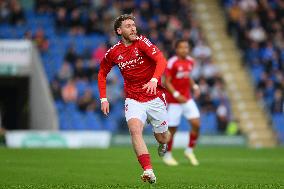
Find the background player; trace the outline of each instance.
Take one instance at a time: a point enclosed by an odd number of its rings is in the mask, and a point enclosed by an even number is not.
[[[108,50],[100,65],[100,70],[98,76],[98,80],[101,103],[101,109],[106,116],[109,112],[109,105],[106,93],[106,79],[107,75],[113,66],[118,65],[124,79],[124,86],[126,98],[125,103],[125,115],[132,141],[133,147],[139,162],[144,170],[143,174],[141,176],[142,180],[151,183],[156,183],[156,178],[153,171],[149,153],[142,135],[144,125],[146,121],[150,122],[153,127],[154,136],[160,144],[158,150],[159,155],[163,156],[166,151],[166,143],[170,140],[170,135],[168,131],[168,125],[165,98],[161,84],[160,78],[164,71],[166,66],[166,60],[161,51],[146,38],[143,36],[137,36],[136,26],[132,15],[125,14],[118,17],[114,23],[114,29],[117,35],[121,36],[121,41],[120,41]]]
[[[185,156],[189,159],[193,166],[197,166],[199,163],[195,156],[193,152],[197,139],[199,135],[200,121],[200,114],[198,109],[194,101],[191,96],[190,89],[192,88],[196,97],[200,95],[199,87],[190,76],[190,72],[191,72],[194,64],[194,60],[189,56],[189,45],[188,41],[184,40],[180,40],[176,42],[175,48],[176,50],[176,55],[170,58],[167,65],[165,83],[168,91],[166,96],[167,96],[168,107],[169,121],[169,130],[172,135],[171,139],[168,144],[168,150],[163,159],[166,164],[171,166],[178,165],[178,162],[173,158],[172,154],[173,138],[179,124],[181,120],[181,116],[184,115],[187,119],[192,127],[190,133],[189,142],[187,147],[184,152]]]

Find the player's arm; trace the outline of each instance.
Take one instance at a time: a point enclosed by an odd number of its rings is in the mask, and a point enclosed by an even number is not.
[[[106,115],[108,115],[109,111],[109,103],[107,99],[106,88],[106,79],[108,74],[113,66],[112,62],[107,60],[105,56],[103,59],[100,64],[100,67],[98,75],[98,82],[99,92],[101,104],[101,111]]]
[[[153,60],[154,63],[156,63],[156,67],[153,75],[151,80],[143,86],[143,89],[146,89],[146,92],[152,94],[152,93],[156,94],[156,90],[157,84],[159,80],[164,72],[167,64],[167,62],[162,52],[146,38],[142,36],[141,38],[140,45],[141,50],[149,57]]]
[[[191,78],[190,77],[190,81],[191,87],[193,91],[195,98],[198,98],[200,95],[200,89],[197,83]]]
[[[155,57],[156,66],[155,71],[151,80],[143,86],[143,89],[147,89],[147,91],[145,92],[152,94],[152,93],[156,94],[156,89],[158,81],[161,77],[161,76],[164,72],[166,67],[166,60],[161,52],[160,52],[158,56]]]
[[[185,103],[187,101],[186,97],[185,97],[178,92],[174,87],[172,83],[172,77],[169,73],[168,75],[169,71],[169,70],[166,71],[165,82],[165,86],[166,88],[173,96],[179,103]]]

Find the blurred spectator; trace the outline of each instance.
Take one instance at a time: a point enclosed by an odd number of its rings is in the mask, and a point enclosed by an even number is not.
[[[281,91],[281,89],[277,89],[274,94],[274,98],[271,104],[271,112],[274,113],[284,113],[284,99],[283,95],[284,91]]]
[[[67,31],[68,26],[67,17],[67,12],[66,8],[62,7],[61,7],[56,11],[55,20],[55,21],[57,33],[62,35],[63,34]]]
[[[10,3],[10,23],[13,25],[22,25],[25,21],[25,16],[22,8],[20,4],[17,0],[12,0],[8,3]]]
[[[61,67],[61,68],[58,73],[57,76],[58,80],[62,83],[64,83],[72,78],[73,78],[73,72],[72,68],[68,62],[64,62]]]
[[[108,91],[112,91],[112,93],[113,94],[109,95],[108,99],[111,105],[112,104],[117,103],[120,99],[121,101],[123,97],[121,91],[121,87],[122,87],[119,83],[117,73],[114,68],[108,75],[107,80],[107,89]]]
[[[92,91],[91,89],[86,89],[83,95],[84,96],[79,97],[78,102],[77,102],[79,110],[82,112],[90,111],[94,111],[95,110],[97,106],[95,101],[94,100],[93,96]]]
[[[212,85],[211,93],[211,97],[214,102],[216,105],[220,104],[222,100],[226,100],[227,102],[228,97],[226,92],[223,80],[217,79],[213,82],[215,82],[213,86]]]
[[[32,42],[33,38],[32,31],[30,30],[26,30],[28,31],[25,31],[24,35],[24,39],[29,40],[31,40]]]
[[[193,47],[193,52],[192,52],[194,57],[199,61],[204,61],[211,57],[211,50],[208,46],[208,45],[203,42],[205,41],[199,40],[194,48]]]
[[[95,49],[93,50],[95,51],[93,51],[91,60],[97,63],[98,63],[102,60],[105,55],[106,51],[107,53],[107,48],[105,44],[101,44]]]
[[[47,51],[49,47],[49,42],[45,35],[44,30],[42,28],[38,28],[36,31],[34,36],[33,39],[35,42],[38,48],[42,53]]]
[[[261,25],[259,18],[259,17],[256,16],[252,18],[251,23],[251,27],[248,34],[250,40],[254,42],[262,42],[267,38],[266,35],[266,34],[262,26]]]
[[[218,130],[221,132],[225,132],[226,129],[229,122],[229,115],[228,117],[229,112],[225,104],[224,103],[220,103],[217,108],[217,116],[218,126]]]
[[[0,1],[0,23],[8,23],[9,21],[10,10],[8,5],[8,1],[2,1],[4,0]]]
[[[89,15],[86,26],[87,26],[86,31],[87,34],[93,34],[95,33],[100,34],[104,34],[104,33],[101,26],[101,22],[97,14],[97,12],[93,11],[92,10],[89,14]]]
[[[74,9],[71,13],[70,22],[69,20],[70,29],[70,33],[73,35],[79,35],[84,33],[85,31],[83,23],[81,19],[81,13],[79,9],[78,8]]]
[[[239,132],[239,121],[237,120],[232,120],[228,125],[226,130],[226,134],[231,136],[234,135],[238,134]]]
[[[248,13],[256,11],[257,5],[257,4],[256,0],[240,0],[239,2],[239,6],[242,11],[243,12]]]
[[[72,102],[76,102],[78,96],[78,92],[76,87],[75,82],[73,79],[70,79],[65,86],[63,86],[61,93],[63,100],[63,101],[67,103]]]
[[[75,63],[74,77],[77,78],[84,78],[88,76],[87,73],[87,72],[84,66],[84,62],[83,59],[79,58],[78,58]]]
[[[212,63],[211,59],[207,59],[209,60],[204,61],[201,69],[202,71],[201,70],[201,75],[211,84],[213,83],[214,77],[218,75],[218,71],[219,72],[217,67],[216,64]]]
[[[228,20],[228,33],[233,34],[234,30],[237,28],[238,22],[240,18],[242,13],[241,10],[236,1],[233,1],[232,5],[230,7],[229,6],[227,10]]]
[[[37,13],[48,13],[52,11],[52,5],[51,1],[47,0],[35,0],[35,9]]]
[[[74,69],[75,65],[75,62],[79,57],[75,50],[74,46],[72,44],[71,47],[68,48],[66,53],[64,57],[64,58],[67,62],[71,63],[71,64],[73,67]]]
[[[53,80],[50,85],[52,94],[53,95],[53,99],[56,101],[58,100],[62,100],[61,89],[60,83],[56,80]]]

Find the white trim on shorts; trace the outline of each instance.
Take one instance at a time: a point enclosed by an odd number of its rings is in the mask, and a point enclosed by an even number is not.
[[[169,103],[168,106],[169,123],[169,127],[176,127],[180,124],[182,115],[188,120],[199,118],[200,118],[200,113],[196,104],[194,100],[192,98],[185,103],[182,104],[178,103]]]

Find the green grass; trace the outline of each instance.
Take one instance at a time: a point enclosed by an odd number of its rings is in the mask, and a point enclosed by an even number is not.
[[[164,165],[156,154],[156,149],[151,147],[152,160],[156,175],[158,179],[157,184],[151,185],[147,183],[142,183],[140,179],[141,169],[133,152],[131,147],[119,147],[107,149],[82,149],[78,150],[60,149],[12,149],[0,148],[0,188],[56,188],[78,188],[82,189],[105,188],[211,188],[284,188],[284,148],[266,149],[260,149],[212,147],[201,147],[196,149],[196,154],[200,161],[201,165],[197,167],[192,167],[183,156],[183,150],[175,150],[174,154],[180,165],[176,167],[168,167]]]

